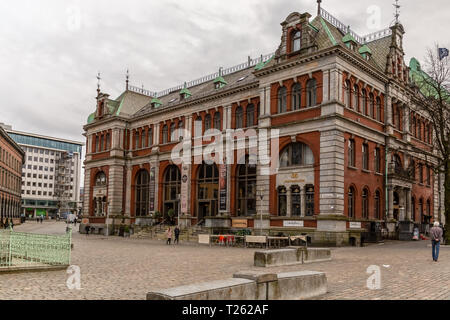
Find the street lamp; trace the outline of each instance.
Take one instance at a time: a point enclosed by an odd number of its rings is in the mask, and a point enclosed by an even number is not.
[[[260,204],[261,208],[260,217],[260,235],[262,235],[262,229],[263,213],[263,201],[262,203],[264,196],[264,189],[262,186],[260,189],[260,201],[261,199]]]

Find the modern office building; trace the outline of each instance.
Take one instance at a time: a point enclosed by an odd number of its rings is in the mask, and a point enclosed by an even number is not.
[[[21,193],[22,195],[22,211],[27,217],[46,216],[54,216],[60,213],[77,211],[79,207],[80,197],[80,184],[81,172],[82,150],[83,143],[58,138],[23,132],[15,131],[10,127],[5,129],[9,135],[25,152],[25,160],[22,169]]]
[[[127,77],[124,92],[114,100],[98,89],[96,111],[90,115],[84,128],[87,141],[85,173],[84,223],[109,233],[119,223],[144,224],[157,212],[178,216],[181,225],[203,224],[213,230],[247,228],[268,234],[291,233],[309,235],[313,243],[321,245],[339,245],[359,242],[363,233],[381,228],[393,236],[400,221],[411,230],[414,225],[421,227],[441,218],[442,210],[441,184],[433,168],[437,162],[437,155],[433,145],[433,129],[428,115],[417,108],[419,91],[410,75],[420,69],[420,64],[413,58],[407,66],[403,46],[404,28],[398,20],[386,29],[362,37],[322,8],[319,1],[318,15],[314,18],[308,13],[293,12],[281,24],[281,40],[275,53],[258,58],[161,92],[146,91],[130,85]],[[219,141],[228,142],[227,136],[229,132],[238,137],[231,147],[231,152],[202,162],[200,157]],[[263,137],[277,130],[277,135],[258,143],[257,152],[239,146],[238,140],[250,144],[252,136]],[[184,163],[177,162],[172,153],[181,145]],[[269,152],[270,165],[263,156]],[[205,63],[201,59],[189,63]]]
[[[6,132],[0,123],[0,228],[4,225],[8,218],[8,222],[12,220],[14,224],[20,223],[21,205],[21,185],[22,165],[24,162],[25,153],[22,149]]]

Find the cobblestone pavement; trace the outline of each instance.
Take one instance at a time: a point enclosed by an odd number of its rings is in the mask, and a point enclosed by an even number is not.
[[[246,270],[262,270],[253,266],[254,249],[213,247],[184,244],[168,246],[162,241],[114,238],[92,235],[86,236],[74,231],[73,235],[74,249],[72,253],[72,264],[81,267],[82,290],[69,290],[66,285],[68,275],[65,271],[0,274],[0,299],[96,299],[145,299],[147,291],[195,283],[229,278],[236,272]],[[271,272],[282,272],[302,270],[322,271],[327,274],[329,292],[318,299],[443,299],[450,300],[450,248],[442,248],[439,263],[432,262],[428,240],[419,242],[388,242],[383,245],[373,245],[363,248],[337,248],[332,250],[333,261],[297,266],[266,268]],[[41,224],[29,222],[24,225],[15,227],[16,231],[57,234],[64,232],[66,225],[61,222],[46,222]],[[382,282],[382,290],[368,290],[365,284],[369,276],[366,272],[369,265],[376,265],[381,268]]]

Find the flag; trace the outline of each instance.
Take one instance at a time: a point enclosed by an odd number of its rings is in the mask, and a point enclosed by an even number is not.
[[[441,48],[437,49],[439,50],[439,59],[442,60],[444,58],[449,56],[449,50],[446,48]]]

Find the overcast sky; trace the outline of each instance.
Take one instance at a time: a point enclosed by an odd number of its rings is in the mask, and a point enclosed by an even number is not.
[[[82,141],[82,128],[89,114],[95,110],[96,74],[100,71],[102,75],[101,88],[115,99],[125,87],[125,71],[129,68],[133,85],[154,91],[159,91],[217,71],[221,67],[229,67],[246,61],[248,55],[255,57],[275,51],[280,42],[281,30],[280,23],[292,12],[308,12],[315,16],[317,11],[316,0],[145,0],[38,0],[17,0],[13,1],[0,1],[0,97],[0,121],[12,125],[14,129]],[[422,61],[427,47],[432,47],[435,42],[448,46],[450,25],[448,0],[401,0],[402,9],[400,19],[406,30],[404,45],[408,59],[413,56]],[[322,6],[359,34],[364,35],[389,26],[394,18],[393,0],[323,0]]]

